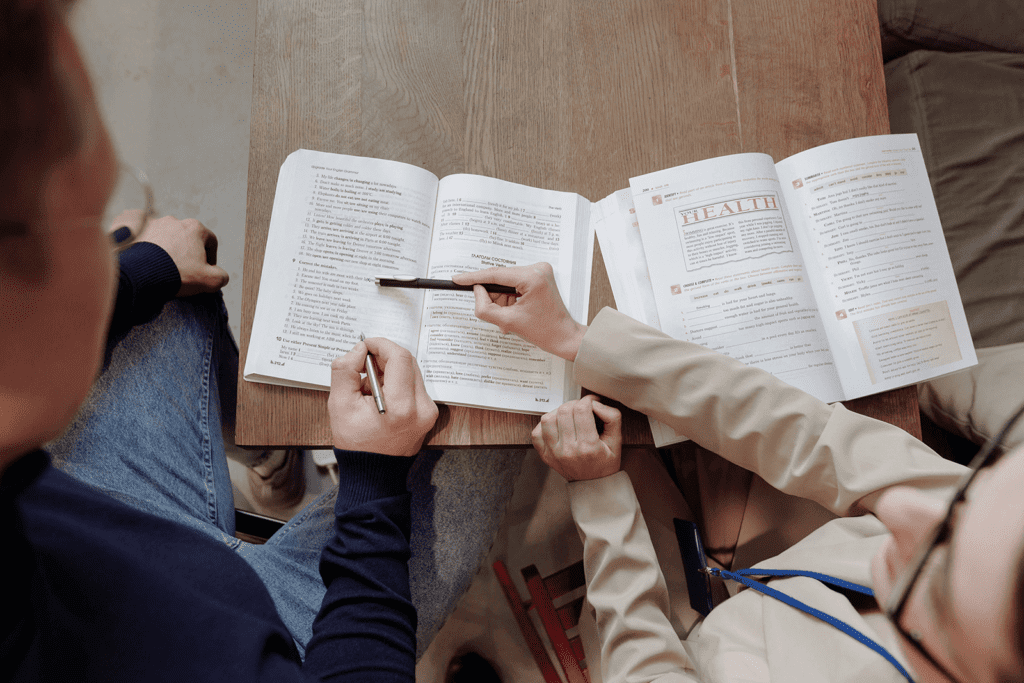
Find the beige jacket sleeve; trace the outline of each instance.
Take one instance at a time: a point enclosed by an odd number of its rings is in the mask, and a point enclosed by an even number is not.
[[[572,514],[584,546],[584,567],[587,585],[587,600],[594,609],[601,647],[601,674],[606,683],[648,683],[680,683],[697,681],[691,663],[668,617],[670,607],[668,590],[628,474],[621,471],[613,475],[595,480],[572,482],[567,485]]]
[[[900,428],[847,411],[841,404],[829,405],[769,374],[692,343],[676,340],[607,307],[597,315],[584,337],[575,362],[575,379],[583,386],[666,423],[705,448],[757,474],[781,491],[815,501],[840,517],[872,510],[878,493],[895,484],[909,484],[946,499],[950,485],[963,473],[963,468],[942,458]]]

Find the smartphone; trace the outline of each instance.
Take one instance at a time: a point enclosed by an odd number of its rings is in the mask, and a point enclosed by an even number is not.
[[[707,571],[707,560],[696,524],[687,520],[673,519],[682,559],[691,608],[706,617],[714,607],[711,590],[711,578]]]

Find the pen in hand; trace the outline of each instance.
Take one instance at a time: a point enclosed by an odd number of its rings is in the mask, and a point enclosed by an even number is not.
[[[368,350],[365,364],[366,374],[367,374],[372,394],[378,410],[381,415],[386,412],[384,400],[381,390],[374,362],[373,356]],[[365,341],[364,333],[360,332],[360,341]]]
[[[383,287],[392,287],[422,289],[455,290],[460,291],[473,291],[474,285],[459,285],[450,280],[420,278],[397,275],[389,278],[385,277],[375,277],[375,285]],[[485,290],[492,293],[509,294],[514,295],[518,293],[515,287],[490,283],[482,284]]]

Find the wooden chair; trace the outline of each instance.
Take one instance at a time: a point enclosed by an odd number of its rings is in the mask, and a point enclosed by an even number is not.
[[[499,559],[492,567],[530,650],[540,669],[546,683],[563,683],[551,660],[529,615],[529,610],[536,610],[558,659],[568,683],[589,683],[590,679],[584,651],[577,628],[585,594],[556,606],[559,600],[578,588],[585,586],[585,577],[582,560],[564,569],[546,577],[541,577],[535,565],[531,565],[521,570],[530,595],[530,599],[522,600],[504,564]]]

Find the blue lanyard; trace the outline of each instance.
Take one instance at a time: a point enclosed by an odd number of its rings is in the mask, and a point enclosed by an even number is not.
[[[911,683],[913,679],[903,666],[881,645],[846,623],[808,605],[794,598],[749,577],[754,576],[803,576],[813,578],[825,583],[861,593],[870,596],[874,596],[873,589],[823,574],[815,572],[791,570],[749,569],[739,570],[735,572],[709,567],[705,570],[712,575],[736,581],[750,588],[777,599],[831,625],[865,645],[881,655],[894,666]]]

